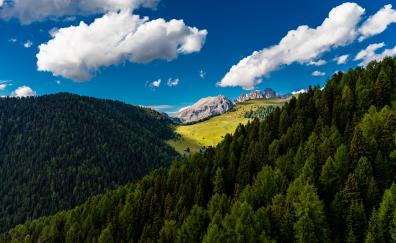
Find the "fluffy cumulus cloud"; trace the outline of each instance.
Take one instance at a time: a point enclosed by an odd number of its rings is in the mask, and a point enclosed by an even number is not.
[[[342,55],[334,58],[334,60],[335,60],[337,64],[342,65],[340,64],[345,64],[347,61],[349,57],[349,55],[345,54],[346,55]]]
[[[11,94],[12,97],[23,97],[36,96],[37,94],[36,92],[29,87],[27,86],[20,86],[22,87],[18,87],[15,91],[14,90]]]
[[[170,87],[177,86],[179,84],[180,80],[179,78],[173,79],[174,78],[170,78],[169,80],[168,78],[167,85]]]
[[[387,4],[389,5],[386,5],[375,14],[367,19],[360,28],[359,31],[361,34],[361,38],[360,36],[359,41],[362,41],[371,36],[379,34],[386,30],[386,29],[390,24],[395,23],[396,23],[396,10],[392,9],[392,4]]]
[[[383,42],[381,43],[370,44],[366,49],[360,51],[356,56],[354,60],[357,61],[361,61],[360,65],[363,66],[367,65],[369,62],[374,61],[380,61],[386,57],[391,57],[396,56],[396,46],[390,49],[384,49],[381,53],[377,53],[378,50],[383,48],[384,46],[385,48],[385,44]]]
[[[327,74],[324,72],[322,72],[318,70],[317,70],[313,72],[312,75],[313,76],[318,76],[316,77],[320,76],[324,76]]]
[[[309,63],[315,60],[324,53],[336,47],[347,45],[356,39],[358,35],[357,26],[365,10],[357,4],[348,2],[340,5],[332,9],[327,17],[320,26],[313,28],[305,25],[301,26],[294,30],[289,31],[287,35],[276,45],[259,51],[255,51],[252,55],[242,59],[236,66],[235,64],[218,84],[220,87],[235,86],[240,86],[245,89],[253,89],[257,84],[261,83],[262,78],[266,76],[283,65],[289,65],[296,62],[301,63]]]
[[[50,18],[59,18],[64,16],[85,15],[90,15],[100,13],[105,13],[109,11],[116,11],[124,9],[136,9],[141,7],[154,8],[157,6],[159,0],[12,0],[5,3],[0,13],[0,17],[6,19],[17,18],[24,24],[29,24],[36,21],[44,20]]]
[[[176,58],[181,54],[188,54],[200,51],[205,41],[207,35],[207,31],[188,26],[181,20],[172,20],[168,21],[161,19],[150,20],[133,14],[128,10],[117,12],[111,12],[106,14],[102,17],[95,20],[92,24],[88,25],[82,22],[77,26],[73,26],[66,28],[62,28],[52,33],[52,38],[49,42],[39,46],[39,52],[37,55],[37,65],[39,71],[44,71],[51,72],[56,76],[60,76],[71,79],[75,81],[85,81],[91,79],[92,75],[101,68],[127,61],[135,63],[148,63],[154,60],[161,59],[170,61]]]

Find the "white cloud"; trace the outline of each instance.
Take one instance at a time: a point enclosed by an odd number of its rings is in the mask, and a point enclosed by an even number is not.
[[[11,2],[5,4],[0,12],[0,16],[4,19],[8,19],[15,18],[19,19],[22,24],[29,24],[33,22],[49,19],[56,19],[65,16],[83,15],[84,16],[112,11],[118,11],[124,9],[136,9],[142,7],[155,8],[160,0],[14,0]]]
[[[153,81],[148,85],[153,88],[156,88],[160,87],[161,83],[161,79],[160,79]]]
[[[32,47],[33,43],[33,42],[29,40],[27,41],[22,45],[26,48],[28,48]]]
[[[376,53],[377,51],[385,46],[384,42],[380,43],[371,44],[365,49],[360,51],[356,56],[354,60],[357,61],[357,60],[361,60],[362,62],[358,65],[364,66],[368,64],[369,62],[374,61],[380,61],[386,57],[391,57],[396,56],[396,45],[394,48],[390,49],[386,49],[381,52],[383,53]]]
[[[327,62],[325,60],[321,59],[317,61],[313,61],[313,60],[308,63],[308,65],[319,66],[321,66],[327,64]]]
[[[305,93],[308,91],[306,89],[302,89],[298,91],[293,91],[292,94],[293,95]]]
[[[186,106],[179,109],[177,112],[181,112],[190,108],[191,108],[191,104],[190,106]]]
[[[325,76],[326,74],[327,73],[323,72],[317,70],[313,72],[312,75],[313,76]]]
[[[12,85],[9,80],[0,80],[0,91],[5,90],[7,87]]]
[[[349,57],[349,55],[347,54],[343,55],[342,55],[334,58],[334,62],[335,60],[339,65],[344,64],[346,63]]]
[[[178,85],[180,81],[179,78],[174,79],[170,78],[169,80],[168,78],[167,85],[170,87],[176,86]]]
[[[5,0],[0,0],[0,7],[3,5],[4,1]]]
[[[14,43],[18,42],[17,41],[17,39],[15,38],[11,38],[10,37],[9,42]]]
[[[396,10],[392,9],[392,4],[387,4],[389,5],[386,5],[376,13],[372,16],[367,19],[362,25],[359,30],[362,36],[359,39],[359,41],[362,41],[366,39],[371,36],[379,34],[386,30],[386,29],[390,24],[395,23],[396,23]]]
[[[61,81],[59,80],[54,81],[56,82],[56,84],[60,85],[61,83]]]
[[[22,87],[18,87],[15,91],[14,90],[11,94],[12,97],[21,97],[36,96],[37,94],[36,92],[29,87],[27,86],[20,86]]]
[[[284,65],[289,65],[296,62],[301,63],[308,63],[316,59],[326,52],[336,47],[348,45],[357,38],[357,26],[365,10],[355,3],[348,2],[340,5],[334,8],[329,12],[329,16],[325,19],[321,25],[316,28],[311,28],[305,25],[299,26],[296,30],[292,30],[276,45],[259,51],[255,51],[252,55],[241,60],[238,64],[233,66],[225,76],[218,84],[220,87],[235,86],[239,86],[245,89],[252,89],[258,84],[262,82],[262,78],[269,75],[273,71]]]
[[[76,21],[77,17],[76,19],[76,16],[69,16],[65,18],[64,17],[63,22],[72,22]]]
[[[167,105],[155,105],[151,106],[142,106],[145,107],[150,108],[155,110],[158,111],[173,109],[174,107],[175,106]]]
[[[188,54],[200,51],[206,39],[207,30],[198,30],[198,28],[186,26],[182,20],[171,20],[167,22],[163,19],[158,19],[150,21],[147,17],[143,18],[133,14],[126,9],[125,11],[108,13],[102,17],[95,20],[92,24],[88,25],[83,22],[78,26],[73,26],[66,28],[61,28],[53,34],[53,38],[47,43],[39,46],[40,51],[37,55],[37,60],[38,70],[51,72],[56,76],[62,76],[77,81],[84,81],[88,80],[101,68],[127,61],[138,63],[148,63],[154,60],[161,59],[169,61],[175,59],[181,54]]]
[[[199,76],[203,79],[206,77],[206,72],[204,70],[200,70]]]

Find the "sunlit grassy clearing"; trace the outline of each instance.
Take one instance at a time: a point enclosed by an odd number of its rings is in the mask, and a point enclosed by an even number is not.
[[[271,99],[267,100],[253,100],[242,103],[236,105],[233,110],[219,116],[216,116],[208,120],[191,125],[181,125],[176,128],[176,132],[180,135],[180,139],[168,141],[168,143],[180,153],[184,153],[184,149],[190,148],[191,152],[197,152],[201,146],[215,146],[220,142],[227,133],[232,134],[240,123],[245,124],[250,120],[243,117],[247,111],[255,110],[259,107],[268,106],[281,106],[285,103],[286,99]]]

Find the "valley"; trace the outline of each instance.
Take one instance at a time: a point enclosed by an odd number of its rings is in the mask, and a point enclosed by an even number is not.
[[[396,243],[396,9],[392,1],[277,1],[239,0],[233,1],[107,0],[0,0],[0,47],[2,55],[0,73],[0,243],[318,243]]]
[[[260,107],[269,107],[267,106],[281,107],[288,99],[274,98],[269,99],[260,99],[250,100],[235,104],[233,108],[225,113],[220,115],[214,116],[206,120],[189,125],[177,125],[175,130],[178,135],[175,139],[169,140],[166,142],[172,146],[175,150],[181,154],[187,154],[200,151],[200,147],[216,146],[224,137],[228,133],[232,135],[239,124],[246,125],[251,119],[245,118],[246,112],[257,110]]]

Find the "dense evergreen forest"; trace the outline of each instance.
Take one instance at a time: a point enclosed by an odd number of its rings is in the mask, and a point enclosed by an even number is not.
[[[216,148],[175,161],[170,169],[159,169],[140,180],[99,196],[92,197],[79,207],[20,225],[1,237],[3,242],[98,242],[102,243],[145,242],[388,242],[396,241],[396,187],[395,183],[396,167],[396,114],[393,104],[396,82],[396,59],[386,58],[380,63],[372,62],[365,68],[358,68],[333,75],[323,90],[318,87],[310,88],[308,92],[290,100],[283,108],[276,108],[262,123],[257,119],[244,126],[239,126],[233,135],[227,135]]]
[[[163,142],[173,136],[171,122],[167,117],[152,110],[132,106],[119,102],[97,99],[62,93],[62,94],[25,98],[0,98],[0,233],[28,220],[55,213],[59,211],[72,208],[82,203],[91,196],[127,183],[135,179],[139,179],[154,169],[170,164],[176,152]]]

